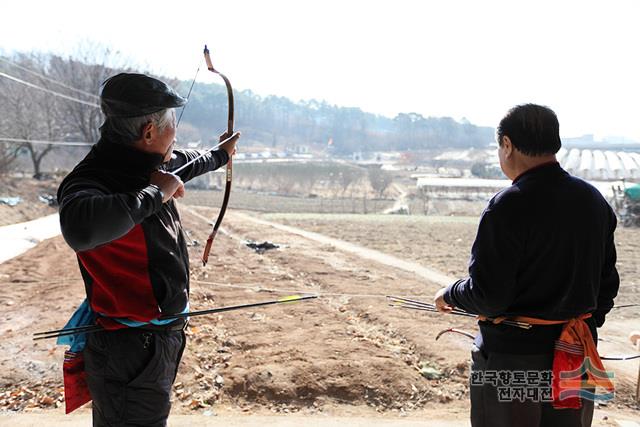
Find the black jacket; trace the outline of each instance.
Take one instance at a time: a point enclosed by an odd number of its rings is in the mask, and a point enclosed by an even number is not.
[[[197,150],[176,150],[168,164],[162,166],[162,155],[147,153],[103,138],[61,183],[58,192],[61,230],[66,242],[76,251],[89,302],[94,311],[103,315],[100,321],[106,328],[119,326],[108,318],[126,318],[137,321],[147,322],[162,315],[181,312],[188,302],[189,284],[189,259],[179,215],[173,200],[163,204],[161,192],[157,186],[149,184],[151,172],[160,168],[173,170],[199,155]],[[178,174],[184,182],[223,165],[228,161],[227,152],[221,150],[211,152]]]
[[[449,287],[444,297],[447,302],[470,312],[487,316],[522,315],[552,320],[564,320],[586,313],[593,313],[593,318],[588,321],[595,337],[595,326],[601,326],[611,308],[619,286],[619,277],[615,266],[616,254],[614,239],[616,220],[614,212],[598,190],[584,181],[570,175],[555,162],[529,170],[515,180],[512,185],[492,198],[482,215],[471,255],[468,278],[458,281]],[[551,350],[562,326],[536,326],[527,331],[512,327],[480,322],[480,344],[488,351],[507,353],[544,353]]]

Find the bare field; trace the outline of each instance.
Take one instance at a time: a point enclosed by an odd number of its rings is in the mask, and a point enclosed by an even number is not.
[[[467,273],[467,265],[478,222],[478,217],[390,216],[386,215],[304,215],[270,214],[263,217],[279,222],[313,231],[406,258],[430,266],[454,277],[464,277]],[[615,237],[618,257],[617,266],[621,280],[621,287],[616,303],[621,304],[640,303],[640,228],[626,228],[618,226]],[[638,316],[637,308],[624,311],[620,310],[618,314],[626,316]]]
[[[467,264],[479,218],[469,217],[442,217],[409,215],[312,215],[267,214],[264,218],[334,237],[415,261],[439,270],[446,274],[456,277],[466,274]]]

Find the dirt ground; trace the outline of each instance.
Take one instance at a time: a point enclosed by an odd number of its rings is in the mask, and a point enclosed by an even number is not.
[[[214,219],[215,209],[182,206],[183,224],[194,244],[190,248],[192,275],[192,310],[269,300],[292,294],[317,293],[323,296],[316,300],[193,318],[188,329],[189,342],[174,389],[174,414],[277,414],[430,417],[441,419],[467,419],[468,409],[469,339],[450,334],[435,342],[437,332],[452,326],[474,331],[474,322],[388,307],[384,294],[412,295],[428,300],[439,287],[412,274],[304,238],[249,221],[229,211],[224,223],[227,233],[217,237],[208,266],[202,267],[199,258],[209,228],[202,216]],[[0,282],[4,291],[0,297],[0,409],[27,412],[62,407],[61,364],[64,350],[52,341],[31,341],[31,333],[61,327],[85,295],[73,251],[58,237],[46,241],[26,253],[0,265]],[[299,216],[295,217],[267,217],[414,260],[454,276],[463,275],[475,228],[475,220],[462,218],[415,220],[410,217],[323,218]],[[628,364],[616,381],[618,396],[607,408],[631,417],[638,414],[638,407],[632,403],[633,367],[637,373],[637,362],[619,362]],[[638,233],[621,231],[618,241],[623,282],[637,280]],[[273,241],[282,247],[259,255],[245,246],[244,240]],[[637,311],[615,313],[619,335],[609,338],[623,341],[629,315],[638,318]],[[423,365],[434,369],[436,378],[428,379],[418,371]],[[627,302],[639,302],[632,292]],[[600,419],[597,425],[608,425],[608,421]]]
[[[49,215],[57,212],[57,208],[48,205],[46,201],[41,200],[38,196],[55,196],[58,187],[61,180],[60,178],[50,179],[40,181],[29,178],[10,177],[5,175],[0,175],[0,197],[14,197],[18,196],[23,200],[15,206],[10,206],[0,203],[0,226],[33,220],[42,216]]]

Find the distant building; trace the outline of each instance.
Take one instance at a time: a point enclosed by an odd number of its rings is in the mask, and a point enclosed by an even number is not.
[[[601,150],[596,150],[573,148],[570,150],[563,148],[557,153],[557,158],[563,168],[572,174],[587,180],[597,180],[610,181],[623,179],[630,180],[636,180],[640,179],[640,153],[636,152]]]

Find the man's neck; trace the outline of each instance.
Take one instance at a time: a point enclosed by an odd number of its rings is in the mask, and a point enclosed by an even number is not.
[[[555,154],[550,155],[540,156],[535,156],[519,155],[514,170],[514,175],[512,180],[515,180],[523,174],[530,170],[540,166],[546,164],[552,163],[557,161]]]

